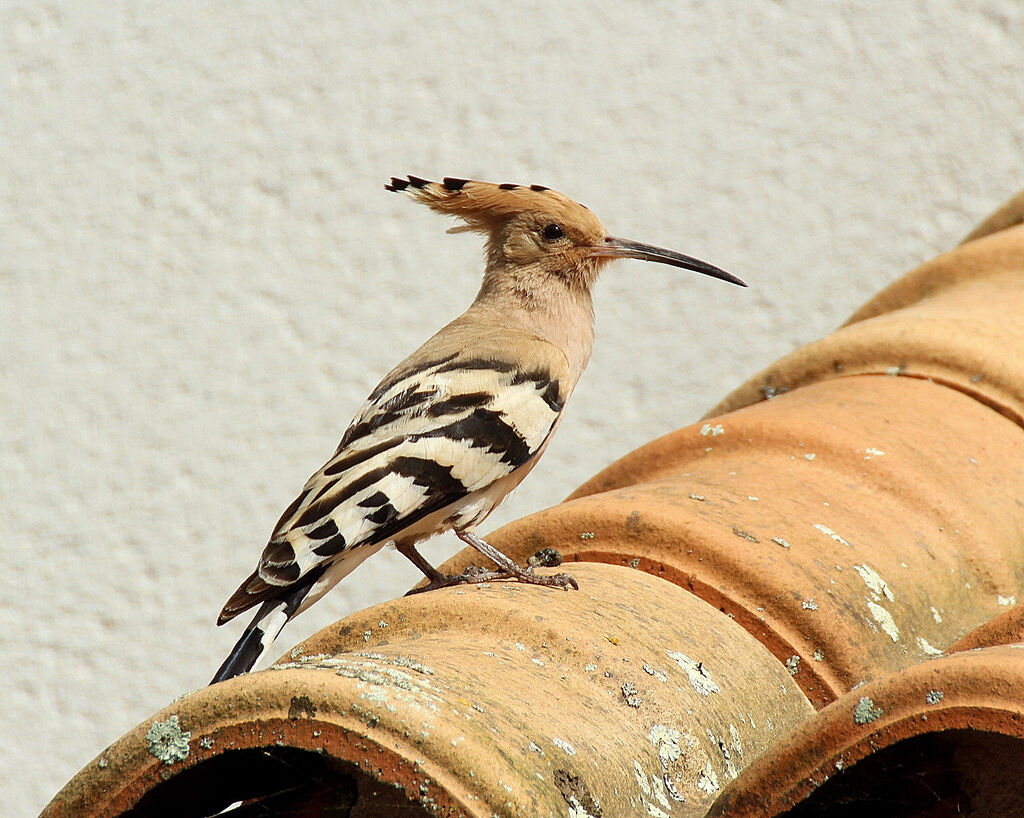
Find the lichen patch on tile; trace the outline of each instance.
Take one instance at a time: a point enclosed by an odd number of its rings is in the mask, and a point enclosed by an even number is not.
[[[854,722],[859,725],[867,724],[875,721],[883,715],[883,710],[875,706],[873,700],[868,697],[862,697],[858,702],[854,710]]]
[[[156,721],[151,725],[146,734],[147,748],[149,753],[167,765],[173,764],[179,760],[183,761],[188,757],[190,749],[189,744],[191,736],[191,732],[181,730],[178,715],[173,715],[163,722]]]
[[[861,565],[854,565],[853,568],[861,577],[873,595],[876,602],[883,596],[890,601],[895,601],[895,596],[891,589],[883,578],[873,569],[865,563]]]
[[[731,723],[728,726],[733,749],[735,749],[739,756],[743,757],[743,748],[740,734],[736,727]]]
[[[682,753],[679,743],[681,735],[679,730],[660,724],[656,724],[651,729],[648,735],[648,739],[655,747],[663,764],[673,762],[679,759]]]
[[[933,689],[928,692],[925,697],[926,703],[930,705],[937,705],[943,699],[944,695],[942,691]]]
[[[697,783],[697,788],[710,795],[718,791],[720,787],[717,775],[711,765],[710,760],[698,778]]]
[[[917,637],[917,641],[918,645],[923,652],[929,655],[936,656],[942,655],[943,651],[933,646],[926,640],[922,637]]]
[[[826,525],[818,523],[819,524],[814,524],[814,528],[835,541],[845,546],[850,547],[850,543]]]
[[[867,604],[872,616],[878,624],[881,629],[891,638],[893,642],[898,642],[900,638],[899,631],[891,614],[887,609],[869,600]]]
[[[666,651],[668,656],[674,660],[687,675],[691,684],[698,693],[705,696],[720,692],[720,688],[712,679],[709,673],[702,663],[693,660],[681,652],[671,651]]]

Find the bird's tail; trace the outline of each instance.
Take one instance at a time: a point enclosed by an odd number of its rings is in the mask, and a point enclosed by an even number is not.
[[[210,684],[226,680],[250,671],[268,651],[285,625],[296,613],[305,598],[312,588],[314,582],[306,582],[286,596],[264,602],[215,675]]]

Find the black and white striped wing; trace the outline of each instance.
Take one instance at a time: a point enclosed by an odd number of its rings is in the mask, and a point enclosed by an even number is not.
[[[557,424],[564,402],[564,356],[553,355],[543,364],[524,369],[505,360],[470,358],[457,354],[396,371],[375,389],[345,434],[334,456],[310,478],[300,495],[282,515],[253,575],[240,587],[221,613],[222,622],[266,599],[276,596],[354,548],[393,540],[414,533],[428,536],[435,531],[420,532],[415,528],[429,516],[454,504],[531,464]],[[500,501],[500,497],[464,512],[484,517]]]

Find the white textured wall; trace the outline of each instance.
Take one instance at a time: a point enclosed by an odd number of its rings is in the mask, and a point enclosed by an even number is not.
[[[496,524],[552,503],[618,455],[694,419],[740,380],[795,346],[827,332],[894,275],[950,246],[1024,181],[1024,5],[1006,0],[891,4],[774,2],[508,3],[201,2],[68,2],[0,3],[0,657],[0,784],[5,815],[33,815],[66,780],[108,743],[179,693],[205,684],[240,630],[212,624],[222,603],[253,565],[279,512],[329,453],[370,386],[397,360],[468,303],[479,282],[478,238],[445,236],[443,220],[382,188],[390,174],[449,175],[550,185],[589,204],[615,233],[703,256],[749,280],[747,292],[669,268],[629,261],[608,270],[597,292],[598,338],[594,358],[546,460],[494,520]],[[381,554],[286,631],[280,650],[339,616],[402,592],[417,576],[396,554]],[[427,551],[438,559],[459,545],[449,536]]]

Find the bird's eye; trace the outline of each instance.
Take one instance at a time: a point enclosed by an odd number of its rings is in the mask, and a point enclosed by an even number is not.
[[[545,239],[551,241],[557,240],[564,237],[564,232],[560,225],[552,223],[543,228],[542,234]]]

